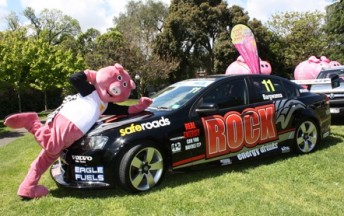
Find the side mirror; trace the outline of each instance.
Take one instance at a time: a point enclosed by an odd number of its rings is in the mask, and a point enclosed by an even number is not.
[[[219,108],[218,109],[218,105],[214,103],[202,103],[197,109],[196,107],[196,112],[201,115],[209,115],[217,113]]]
[[[336,74],[332,74],[330,75],[331,83],[332,88],[336,88],[340,86],[340,79],[338,75]]]

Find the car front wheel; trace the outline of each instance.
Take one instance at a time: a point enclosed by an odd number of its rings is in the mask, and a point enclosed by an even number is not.
[[[165,171],[164,162],[164,155],[162,151],[152,144],[140,144],[133,147],[126,152],[123,156],[120,162],[118,173],[119,181],[120,186],[126,190],[133,193],[147,191],[149,190],[161,182]]]
[[[298,126],[296,130],[295,139],[295,147],[297,152],[299,153],[303,153],[303,154],[312,152],[316,147],[318,143],[319,140],[318,129],[317,125],[311,120],[303,120]]]

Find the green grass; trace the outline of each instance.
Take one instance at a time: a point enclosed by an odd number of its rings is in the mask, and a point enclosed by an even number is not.
[[[344,215],[344,133],[343,126],[332,126],[332,135],[321,142],[321,146],[316,152],[306,155],[286,154],[279,157],[269,158],[223,167],[214,167],[175,174],[167,174],[161,185],[149,192],[136,195],[130,195],[118,189],[92,190],[74,190],[57,187],[48,172],[44,174],[40,182],[50,188],[50,194],[46,197],[37,200],[23,201],[16,195],[17,189],[32,162],[40,150],[30,133],[5,146],[0,148],[1,165],[0,170],[1,175],[0,182],[1,193],[0,198],[0,215],[119,215],[236,215]]]

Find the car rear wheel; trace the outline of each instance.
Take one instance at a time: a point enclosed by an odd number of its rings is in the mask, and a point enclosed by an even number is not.
[[[314,151],[317,146],[319,139],[318,127],[314,121],[313,120],[305,119],[298,125],[295,136],[295,148],[298,153],[302,153],[305,154]]]
[[[122,188],[132,193],[147,191],[149,190],[161,182],[165,171],[164,160],[164,155],[162,151],[152,144],[140,144],[133,147],[126,152],[123,156],[120,162],[119,169],[119,183]]]

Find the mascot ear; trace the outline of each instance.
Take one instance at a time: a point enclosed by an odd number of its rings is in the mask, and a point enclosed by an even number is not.
[[[114,65],[117,70],[121,73],[122,73],[124,69],[123,70],[123,66],[117,63]]]

